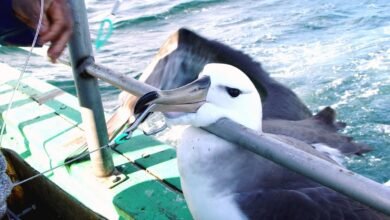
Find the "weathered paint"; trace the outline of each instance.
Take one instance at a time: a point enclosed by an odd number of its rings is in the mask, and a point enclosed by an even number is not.
[[[145,137],[140,131],[136,131],[131,139],[127,142],[115,148],[131,161],[135,163],[157,177],[159,179],[163,180],[169,184],[180,190],[181,190],[180,182],[179,177],[179,173],[177,167],[176,155],[176,151],[170,146],[148,137]]]

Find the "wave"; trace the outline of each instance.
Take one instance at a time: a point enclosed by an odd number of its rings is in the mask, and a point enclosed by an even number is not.
[[[151,15],[142,16],[137,18],[124,20],[115,22],[114,27],[117,29],[119,29],[135,25],[138,25],[148,23],[152,23],[158,21],[164,20],[169,17],[171,17],[192,11],[203,8],[207,6],[220,3],[226,1],[220,0],[210,0],[206,1],[193,1],[182,3],[180,3],[174,6],[163,12]]]

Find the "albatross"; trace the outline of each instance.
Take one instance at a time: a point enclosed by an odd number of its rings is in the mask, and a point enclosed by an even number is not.
[[[256,88],[250,79],[239,69],[231,65],[216,63],[206,65],[199,75],[199,79],[183,90],[179,89],[167,92],[154,92],[141,97],[135,106],[135,113],[140,112],[148,105],[155,104],[157,109],[165,113],[168,123],[173,125],[182,124],[189,125],[182,134],[177,150],[178,165],[183,193],[189,208],[194,218],[201,220],[228,219],[295,219],[299,220],[310,219],[343,219],[347,220],[389,219],[389,218],[369,208],[307,178],[294,172],[288,170],[241,147],[224,140],[202,129],[222,118],[228,118],[247,127],[265,135],[270,135],[295,146],[318,157],[337,164],[332,157],[337,149],[326,150],[327,146],[321,146],[321,151],[311,145],[287,136],[264,133],[262,129],[262,107],[261,98]],[[174,99],[167,97],[174,95]]]
[[[199,74],[207,63],[225,63],[236,67],[246,74],[255,86],[261,98],[263,115],[261,123],[264,132],[292,137],[308,144],[316,145],[318,149],[323,149],[324,144],[333,148],[342,153],[342,157],[354,155],[360,155],[371,150],[369,146],[356,142],[350,137],[337,132],[347,124],[336,121],[336,112],[328,106],[314,115],[309,109],[292,90],[275,80],[262,68],[261,64],[242,52],[232,48],[215,40],[209,40],[185,28],[181,28],[169,37],[141,76],[140,80],[162,90],[174,89],[187,84],[198,78]],[[125,125],[133,120],[133,110],[138,97],[123,91],[119,96],[120,106],[111,116],[107,122],[109,136],[113,138]],[[67,160],[71,160],[87,150],[84,137],[80,136],[65,145],[83,146],[68,157]]]
[[[232,48],[215,40],[209,40],[188,29],[182,28],[169,37],[141,76],[140,80],[159,89],[165,90],[174,89],[187,84],[198,78],[199,74],[207,63],[225,63],[236,67],[246,74],[254,84],[262,100],[263,116],[262,120],[263,130],[268,133],[279,134],[290,136],[310,144],[321,142],[341,151],[344,156],[359,155],[371,150],[369,146],[353,141],[351,137],[343,135],[337,132],[347,124],[335,121],[336,113],[330,106],[325,108],[314,115],[293,91],[271,77],[262,67],[261,63],[257,62],[241,51]],[[125,124],[132,119],[133,108],[138,98],[124,91],[119,97],[120,106],[106,123],[111,138]]]

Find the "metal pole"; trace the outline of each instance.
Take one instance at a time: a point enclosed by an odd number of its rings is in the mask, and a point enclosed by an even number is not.
[[[351,171],[336,165],[293,147],[274,138],[269,135],[262,135],[228,119],[221,119],[216,123],[206,128],[206,130],[222,138],[245,148],[291,170],[301,174],[321,184],[329,187],[351,198],[386,214],[390,216],[390,188],[362,176]],[[116,73],[104,67],[93,64],[86,68],[88,73],[108,82],[137,96],[143,95],[144,93],[159,90],[143,83],[121,74]]]
[[[98,85],[96,78],[84,74],[84,70],[79,65],[83,63],[85,59],[92,57],[93,53],[90,38],[88,22],[86,12],[85,4],[83,0],[69,0],[73,12],[74,26],[73,33],[69,45],[71,60],[77,93],[78,95],[85,134],[89,150],[93,151],[108,143],[108,137],[107,130],[102,103]],[[113,172],[114,168],[112,157],[110,150],[105,148],[91,154],[92,169],[95,175],[99,177],[109,176]]]
[[[156,88],[147,84],[143,83],[124,74],[117,73],[104,66],[96,64],[93,64],[86,66],[86,69],[87,73],[103,80],[119,88],[120,89],[127,91],[136,96],[141,96],[146,93],[157,90],[156,89]]]

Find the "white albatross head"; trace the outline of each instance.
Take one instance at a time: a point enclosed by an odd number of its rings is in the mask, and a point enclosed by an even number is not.
[[[197,86],[197,81],[203,81],[204,84],[205,79],[209,78],[210,82],[206,89],[204,85],[203,88],[191,89],[186,86],[164,93],[164,91],[159,92],[154,100],[140,101],[144,104],[156,104],[161,105],[156,110],[166,112],[165,115],[169,124],[178,125],[191,125],[197,127],[205,127],[217,121],[222,118],[227,118],[254,130],[261,131],[262,107],[260,96],[254,85],[248,77],[242,71],[235,67],[230,65],[217,63],[206,64],[198,78],[199,79],[190,84]],[[193,98],[190,94],[198,92],[202,89],[207,91],[202,97]],[[177,99],[172,103],[168,102],[167,94],[172,95]],[[194,106],[196,102],[195,108],[183,108],[183,106],[192,105]]]

